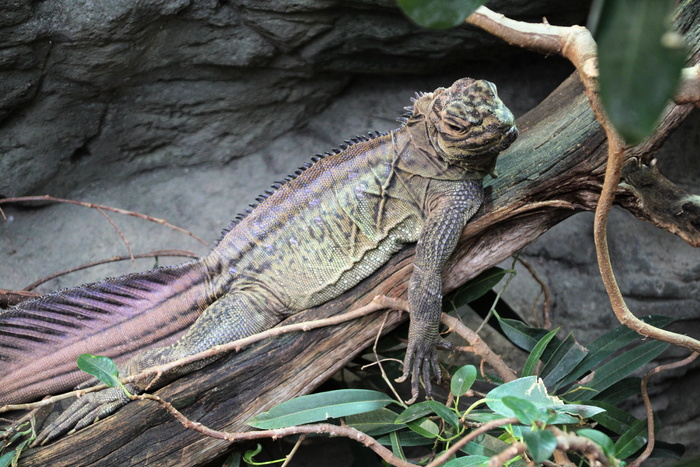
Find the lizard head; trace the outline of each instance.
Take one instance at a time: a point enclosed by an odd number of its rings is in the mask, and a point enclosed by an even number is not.
[[[414,103],[414,116],[420,112],[428,124],[428,135],[431,144],[442,158],[450,163],[468,170],[474,170],[492,173],[497,155],[508,147],[518,136],[514,116],[499,98],[494,84],[487,81],[465,78],[457,81],[449,88],[440,88],[432,93],[425,94]]]

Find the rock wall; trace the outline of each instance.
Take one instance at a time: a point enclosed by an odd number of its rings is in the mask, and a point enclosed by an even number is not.
[[[0,14],[0,195],[11,196],[37,192],[59,194],[92,181],[121,179],[142,171],[165,167],[225,163],[262,147],[267,141],[301,124],[330,101],[357,73],[413,74],[450,68],[469,57],[489,55],[504,44],[466,27],[439,33],[422,30],[407,21],[390,0],[370,1],[314,0],[297,1],[131,0],[57,0],[46,2],[14,0],[5,3]],[[581,15],[581,1],[563,11],[545,3],[528,6],[529,13],[536,15],[550,10],[556,18]]]

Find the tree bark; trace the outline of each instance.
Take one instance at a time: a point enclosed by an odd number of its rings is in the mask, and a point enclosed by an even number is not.
[[[486,183],[486,204],[465,229],[457,249],[443,276],[446,293],[526,246],[552,226],[577,212],[595,209],[605,164],[606,144],[601,127],[594,119],[578,78],[573,74],[541,104],[518,121],[521,137],[500,159],[497,167],[500,177]],[[156,392],[193,420],[215,429],[234,431],[248,430],[244,422],[254,415],[290,398],[310,392],[370,344],[380,329],[384,316],[379,313],[343,325],[288,335],[262,342],[180,379]],[[222,454],[229,446],[228,442],[204,437],[183,427],[154,402],[132,402],[108,418],[48,446],[29,450],[23,454],[21,465],[201,465]],[[332,316],[365,304],[378,294],[405,298],[414,250],[412,246],[400,252],[386,265],[352,290],[324,305],[291,317],[289,323]],[[662,143],[692,109],[691,105],[672,107],[664,117],[658,131],[644,147],[644,156]],[[623,191],[622,204],[640,217],[650,221],[664,205],[656,203],[651,213],[645,210],[643,196],[629,184]],[[682,222],[670,228],[667,224],[674,221],[670,206],[659,225],[697,243],[700,232],[697,222]],[[383,331],[388,331],[408,317],[391,312]],[[688,197],[688,212],[698,208],[698,199]],[[697,18],[692,18],[687,29],[698,35]],[[698,63],[698,53],[696,45],[690,64]],[[629,160],[641,153],[629,152]]]

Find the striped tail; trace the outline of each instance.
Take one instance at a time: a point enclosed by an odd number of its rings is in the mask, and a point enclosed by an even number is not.
[[[165,267],[146,272],[127,275],[60,291],[21,303],[15,307],[0,312],[0,405],[26,402],[69,390],[90,377],[76,367],[76,358],[83,353],[108,356],[119,362],[146,348],[166,345],[172,342],[195,321],[212,299],[205,268],[200,260],[175,266]]]

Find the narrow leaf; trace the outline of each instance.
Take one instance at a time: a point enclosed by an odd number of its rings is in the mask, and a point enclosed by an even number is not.
[[[522,376],[525,377],[530,376],[534,374],[534,369],[542,354],[549,343],[559,330],[561,328],[558,328],[552,331],[551,331],[544,336],[535,346],[529,356],[523,368],[522,372]]]
[[[465,394],[470,389],[477,377],[477,371],[474,365],[465,365],[457,370],[453,376],[451,382],[451,392],[455,397],[459,397]]]
[[[418,419],[434,413],[432,408],[427,400],[426,401],[411,405],[398,415],[393,423],[404,424]]]
[[[1,456],[0,457],[0,467],[6,467],[10,466],[11,463],[15,453],[15,451],[14,450],[6,453]]]
[[[564,378],[585,358],[587,351],[579,344],[574,339],[573,334],[569,334],[565,340],[555,349],[550,357],[542,368],[540,375],[547,387],[554,388],[557,383]]]
[[[441,418],[451,425],[455,428],[459,428],[460,424],[459,419],[455,413],[443,404],[437,401],[433,400],[426,401],[433,411],[435,413]]]
[[[397,432],[393,432],[388,435],[380,437],[377,441],[383,445],[392,445],[392,439],[396,438],[400,446],[408,447],[409,446],[419,446],[430,445],[434,443],[434,441],[412,431],[399,431]]]
[[[618,408],[611,404],[596,400],[592,400],[588,403],[605,409],[605,411],[590,417],[598,424],[619,435],[625,433],[639,419]]]
[[[615,450],[614,443],[610,437],[603,433],[597,430],[586,428],[584,428],[577,431],[576,434],[587,438],[595,442],[599,446],[601,447],[606,456],[611,457],[615,456]]]
[[[545,430],[539,431],[531,431],[523,432],[523,438],[532,457],[535,462],[543,462],[550,458],[557,446],[557,441],[555,436],[551,431]]]
[[[668,348],[669,344],[658,341],[653,341],[646,343],[620,355],[598,368],[592,380],[586,386],[595,391],[585,391],[576,397],[582,400],[586,400],[595,396],[597,391],[599,392],[611,386],[639,368],[652,360]]]
[[[95,377],[104,384],[110,387],[118,387],[120,384],[118,380],[118,369],[115,363],[110,358],[102,356],[97,356],[89,354],[82,354],[77,359],[77,365],[79,369]]]
[[[431,420],[427,418],[417,420],[407,423],[408,427],[415,432],[427,438],[433,439],[437,437],[440,431],[438,426]]]
[[[375,410],[386,406],[395,401],[388,396],[377,391],[358,389],[345,389],[298,397],[282,403],[265,412],[258,414],[246,422],[250,426],[262,429],[273,429],[327,420]]]
[[[399,436],[397,432],[391,432],[389,437],[391,444],[393,454],[403,460],[407,460],[406,459],[403,449],[404,444],[400,440]]]
[[[347,425],[374,437],[404,428],[405,425],[394,423],[397,413],[387,408],[382,408],[369,412],[361,413],[347,416],[345,419]]]
[[[417,24],[424,27],[434,29],[445,29],[462,24],[468,16],[476,10],[482,4],[487,0],[398,0],[399,7]]]
[[[464,285],[445,297],[445,303],[450,303],[453,308],[458,308],[464,305],[472,302],[482,297],[485,293],[494,288],[509,271],[503,269],[498,267],[493,267],[469,281]]]
[[[495,315],[504,333],[511,342],[529,352],[533,350],[536,344],[549,332],[543,329],[530,327],[521,321],[505,318],[501,318],[496,312]]]
[[[536,405],[524,399],[511,396],[502,397],[502,401],[505,406],[512,410],[514,414],[523,425],[531,425],[537,421],[542,421],[546,416],[546,411],[541,412]]]
[[[615,444],[615,450],[619,459],[624,459],[631,456],[645,445],[647,441],[647,421],[645,419],[638,421],[625,433],[619,438]]]
[[[589,352],[579,364],[571,371],[569,375],[560,382],[560,386],[568,385],[573,382],[598,365],[614,353],[620,350],[632,342],[643,339],[643,337],[634,331],[623,325],[605,334],[589,344],[587,346]],[[675,319],[663,316],[655,315],[642,318],[642,321],[650,325],[658,327],[663,327],[674,321]]]
[[[595,395],[595,400],[615,405],[620,403],[631,397],[637,396],[640,392],[641,378],[635,377],[627,377],[619,381],[603,391]]]

